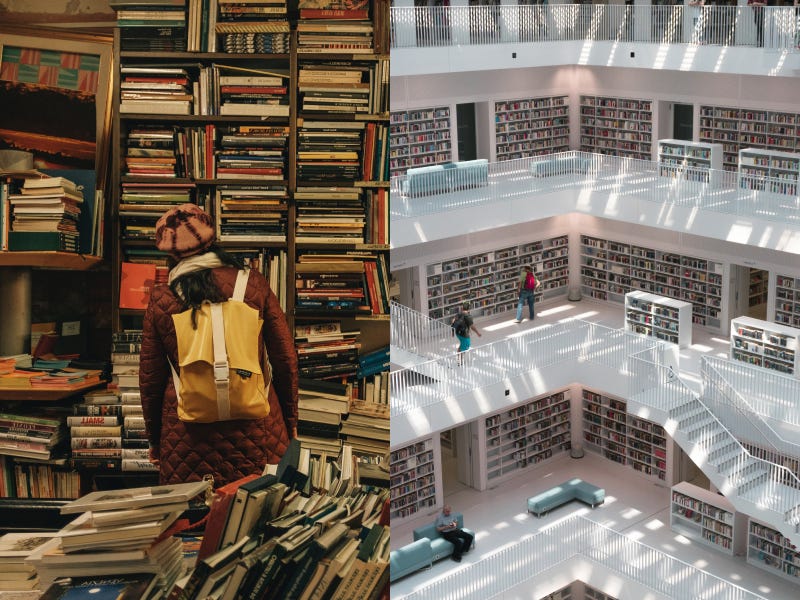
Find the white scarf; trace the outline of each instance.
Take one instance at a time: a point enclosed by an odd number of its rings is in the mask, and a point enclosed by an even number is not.
[[[182,260],[169,272],[168,281],[171,286],[174,281],[180,277],[190,273],[206,269],[211,269],[224,266],[224,264],[214,252],[208,252],[188,257]],[[179,286],[177,286],[178,293],[183,296]]]

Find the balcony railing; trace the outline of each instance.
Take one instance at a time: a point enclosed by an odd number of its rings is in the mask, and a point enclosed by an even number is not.
[[[547,570],[573,558],[585,559],[632,580],[670,598],[683,599],[704,598],[722,600],[766,600],[761,596],[754,593],[582,516],[574,516],[543,530],[524,540],[496,551],[475,563],[458,570],[406,595],[391,595],[399,600],[487,600],[505,597],[504,593],[522,585],[526,585]]]
[[[518,43],[572,41],[596,41],[760,47],[775,51],[796,51],[799,15],[793,7],[712,6],[643,6],[587,4],[551,4],[516,6],[395,7],[391,9],[391,49]]]
[[[776,178],[741,176],[732,171],[669,167],[661,169],[656,162],[575,151],[536,156],[488,164],[488,180],[477,186],[473,174],[463,174],[453,169],[434,174],[430,184],[438,193],[427,195],[416,193],[408,185],[409,175],[392,177],[392,219],[415,217],[523,197],[550,202],[543,194],[571,189],[589,192],[609,192],[621,199],[627,198],[764,220],[800,225],[800,196],[773,190],[786,190],[787,181]],[[534,173],[531,168],[535,163],[561,165]],[[578,173],[574,169],[577,159],[587,166]]]

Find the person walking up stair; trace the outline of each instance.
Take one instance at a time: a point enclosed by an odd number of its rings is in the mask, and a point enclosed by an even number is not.
[[[463,353],[469,350],[471,345],[470,331],[474,331],[480,338],[482,335],[474,325],[474,321],[472,317],[469,313],[470,306],[469,302],[464,302],[458,314],[453,319],[451,324],[454,334],[459,340],[458,352],[460,353],[459,358],[459,365],[463,364]]]

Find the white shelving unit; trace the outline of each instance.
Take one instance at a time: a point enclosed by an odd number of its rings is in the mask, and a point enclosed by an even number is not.
[[[652,133],[653,129],[652,100],[600,96],[580,95],[580,150],[585,151],[652,161]]]
[[[610,460],[629,467],[656,481],[668,483],[668,441],[664,429],[656,423],[627,414],[627,403],[623,400],[612,398],[587,389],[582,389],[583,442],[587,449],[598,453]]]
[[[443,503],[443,490],[441,478],[441,454],[438,434],[430,438],[423,439],[392,451],[390,455],[390,494],[391,500],[390,517],[401,522],[420,513],[432,515]]]
[[[778,274],[775,279],[774,310],[774,322],[793,327],[800,327],[800,277]]]
[[[765,570],[775,575],[783,577],[795,583],[800,583],[800,551],[781,534],[769,526],[750,518],[748,528],[747,562]]]
[[[550,96],[526,99],[495,101],[495,141],[496,161],[510,160],[534,155],[560,152],[569,150],[569,108],[566,96]]]
[[[659,174],[663,177],[677,178],[704,183],[714,183],[713,174],[709,169],[717,171],[722,169],[722,145],[713,143],[688,141],[672,139],[663,139],[658,141],[658,152]]]
[[[755,148],[744,148],[739,150],[739,174],[738,179],[740,188],[770,194],[796,196],[798,189],[798,180],[800,176],[800,154],[773,150],[767,150]]]
[[[625,295],[625,330],[653,337],[676,344],[680,347],[689,347],[692,342],[692,328],[691,315],[692,307],[691,303],[636,290]]]
[[[455,315],[463,302],[469,300],[472,306],[471,312],[472,316],[487,316],[515,310],[517,305],[520,273],[523,265],[532,265],[537,278],[543,283],[535,292],[535,302],[566,294],[569,278],[568,235],[560,235],[545,239],[454,258],[426,265],[426,287],[428,316],[437,320]]]
[[[715,261],[588,235],[581,235],[580,255],[581,259],[580,273],[583,294],[595,299],[619,302],[624,302],[625,294],[631,291],[640,290],[692,303],[692,324],[718,330],[722,328],[723,307],[722,303],[724,264]]]
[[[453,156],[451,139],[450,108],[446,106],[435,107],[393,112],[390,115],[390,169],[392,175],[402,175],[409,168],[450,162]]]
[[[617,598],[601,591],[581,581],[577,580],[559,590],[540,599],[541,600],[617,600]]]
[[[730,353],[731,359],[738,360],[751,364],[779,371],[788,375],[798,376],[798,338],[800,330],[788,326],[743,316],[731,320],[730,341]]]
[[[800,123],[800,114],[796,113],[758,109],[701,105],[700,109],[699,132],[699,140],[706,142],[715,142],[723,145],[723,168],[727,170],[737,170],[739,163],[739,151],[743,148],[778,148],[785,152],[800,151],[800,139],[797,128]]]
[[[542,462],[570,449],[571,445],[570,420],[570,390],[564,390],[529,401],[512,409],[501,411],[482,417],[483,428],[479,427],[479,433],[485,453],[486,460],[485,471],[481,489],[494,485],[511,475],[517,475],[522,469]]]
[[[732,555],[741,555],[745,548],[746,515],[736,512],[732,504],[724,497],[687,482],[682,482],[672,487],[670,518],[671,530],[707,545],[721,552]]]

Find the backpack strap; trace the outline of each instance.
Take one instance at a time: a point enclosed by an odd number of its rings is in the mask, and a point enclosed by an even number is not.
[[[233,293],[230,299],[243,303],[247,284],[249,277],[249,269],[243,269],[238,272]]]
[[[219,420],[230,420],[229,385],[229,371],[222,307],[221,303],[210,303],[210,309],[214,358],[214,374],[217,397],[217,405]]]

